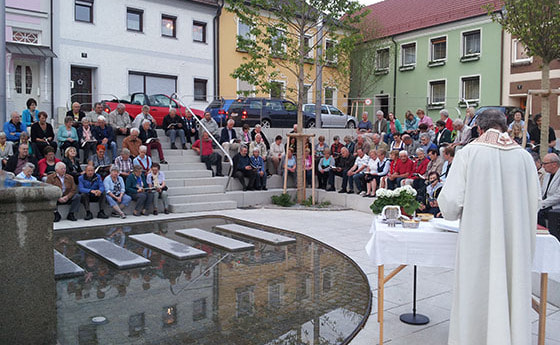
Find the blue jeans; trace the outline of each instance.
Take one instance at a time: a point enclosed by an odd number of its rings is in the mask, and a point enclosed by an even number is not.
[[[122,203],[125,207],[129,205],[131,201],[132,200],[130,196],[126,194],[124,194],[122,200],[121,205]],[[107,194],[106,197],[108,203],[111,207],[116,206],[118,205],[117,201]]]
[[[361,172],[360,173],[353,175],[352,178],[353,182],[356,186],[357,192],[360,192],[366,189],[363,188],[363,178],[365,174],[366,173]],[[350,189],[352,189],[352,182],[350,185]]]
[[[106,151],[109,151],[110,148],[112,155],[112,160],[114,161],[118,155],[117,152],[117,146],[116,142],[112,141],[110,142],[109,142],[105,145]]]
[[[166,135],[170,137],[170,140],[171,144],[174,144],[176,139],[176,136],[179,135],[181,142],[182,146],[186,144],[186,140],[185,131],[182,129],[170,129],[166,131]]]

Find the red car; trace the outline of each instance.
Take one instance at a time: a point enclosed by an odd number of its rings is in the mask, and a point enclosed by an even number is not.
[[[126,110],[133,119],[142,112],[142,107],[147,104],[150,108],[150,113],[154,118],[158,126],[161,126],[163,122],[163,118],[169,113],[170,108],[174,108],[177,109],[177,115],[186,116],[187,110],[179,101],[163,94],[146,95],[145,93],[134,93],[121,99],[106,100],[102,101],[105,107],[105,111],[109,113],[117,108],[118,103],[124,104]],[[204,113],[202,110],[191,108],[194,114],[200,118],[202,118]]]

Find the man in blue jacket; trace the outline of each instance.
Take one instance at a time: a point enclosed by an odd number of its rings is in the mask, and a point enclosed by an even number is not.
[[[90,201],[99,203],[99,211],[96,218],[106,219],[109,217],[104,212],[106,201],[104,194],[105,191],[103,181],[100,175],[95,173],[93,165],[88,165],[85,169],[85,173],[79,176],[79,191],[81,194],[81,202],[84,206],[86,213],[85,220],[91,220],[93,216],[90,210]]]
[[[103,145],[106,147],[106,151],[111,150],[112,156],[113,161],[117,156],[117,145],[115,141],[115,135],[113,130],[111,126],[106,123],[106,118],[103,116],[99,116],[97,120],[97,125],[92,129],[93,135],[96,140],[98,145]]]
[[[18,142],[20,138],[22,132],[26,131],[25,125],[21,121],[20,114],[16,111],[11,112],[11,120],[5,123],[3,129],[5,133],[8,140],[14,142]]]

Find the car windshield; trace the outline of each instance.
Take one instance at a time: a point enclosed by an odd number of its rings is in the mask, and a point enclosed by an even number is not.
[[[315,105],[308,104],[306,105],[304,105],[304,107],[303,111],[306,112],[313,112],[315,111],[314,106]]]

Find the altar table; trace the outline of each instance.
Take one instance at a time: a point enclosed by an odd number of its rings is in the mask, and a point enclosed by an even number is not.
[[[436,219],[431,222],[421,222],[419,229],[407,229],[399,225],[393,228],[380,221],[380,217],[375,217],[370,229],[371,237],[366,246],[366,250],[373,263],[378,266],[378,300],[379,344],[383,345],[383,325],[384,285],[397,274],[408,265],[451,268],[455,267],[456,244],[458,236],[457,232],[444,231],[435,227],[433,221],[440,221]],[[539,324],[538,345],[544,345],[545,337],[547,293],[548,273],[560,273],[560,244],[554,236],[538,234],[536,238],[536,244],[532,270],[541,274],[540,285],[540,302],[532,298],[532,306],[539,315]],[[385,277],[384,268],[385,264],[400,265]],[[458,222],[454,224],[458,227]]]

